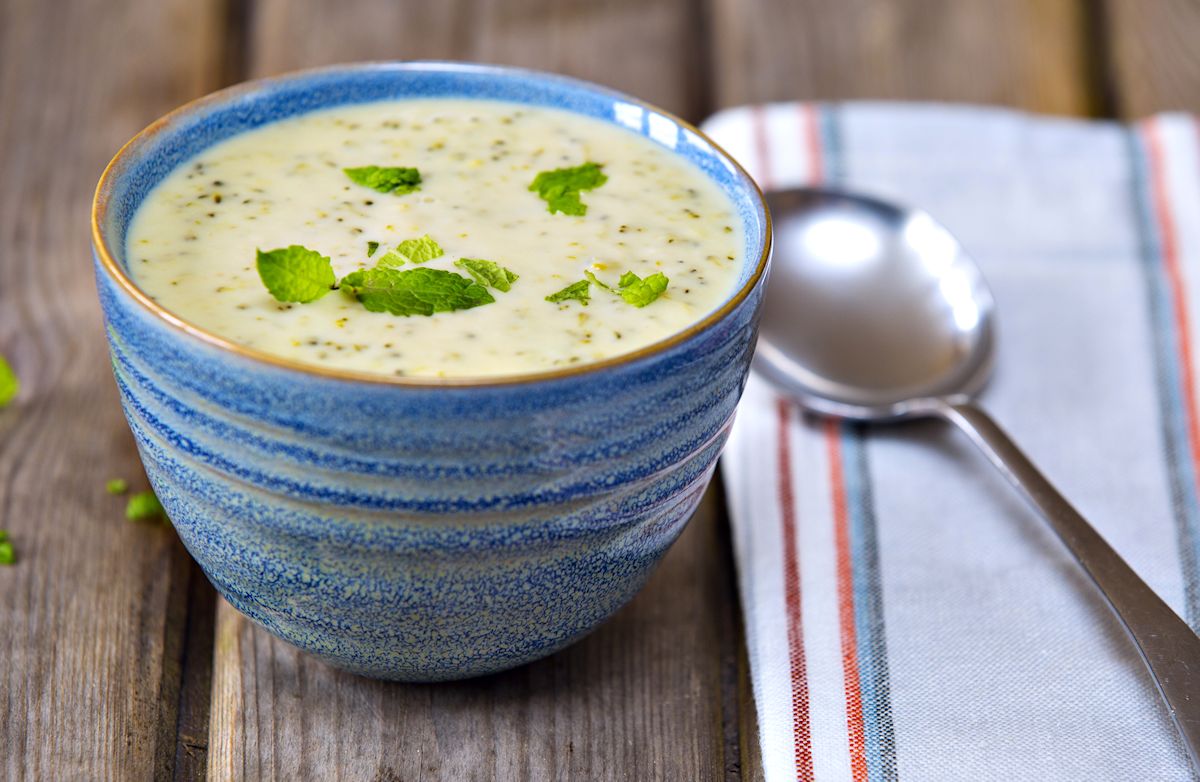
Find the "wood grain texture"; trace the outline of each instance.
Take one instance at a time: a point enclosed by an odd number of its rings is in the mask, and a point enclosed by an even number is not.
[[[596,81],[626,91],[694,119],[704,112],[704,60],[696,39],[700,19],[689,0],[456,0],[385,2],[374,0],[261,0],[251,15],[251,72],[259,75],[330,63],[374,59],[461,59],[541,68]]]
[[[1107,0],[1105,7],[1108,13],[1103,29],[1111,36],[1107,48],[1111,55],[1109,74],[1113,81],[1114,100],[1120,115],[1129,118],[1139,118],[1154,112],[1169,110],[1200,112],[1200,4],[1194,0]]]
[[[720,574],[725,556],[715,502],[709,501],[691,523],[638,598],[597,631],[566,651],[516,670],[466,682],[431,685],[407,685],[377,682],[342,673],[298,652],[255,626],[222,601],[219,607],[209,763],[209,779],[332,780],[703,780],[724,778],[725,755],[721,722],[721,654],[733,651],[734,633],[729,605],[729,582]]]
[[[711,0],[715,91],[718,106],[774,100],[841,100],[867,98],[981,102],[1063,114],[1087,114],[1093,111],[1084,6],[1079,0],[830,0]]]
[[[184,634],[185,645],[182,660],[182,678],[179,689],[175,739],[174,780],[200,780],[206,778],[208,753],[214,646],[215,618],[217,603],[216,591],[196,565],[189,586],[186,628]]]
[[[132,5],[93,1],[62,4],[20,0],[4,3],[0,15],[0,351],[11,360],[25,387],[15,403],[0,413],[0,526],[9,530],[20,561],[0,571],[0,778],[7,780],[88,779],[149,779],[169,775],[175,748],[175,721],[186,592],[193,567],[169,526],[129,523],[123,517],[124,499],[105,494],[105,479],[124,476],[137,490],[146,486],[130,435],[121,415],[104,341],[88,253],[90,197],[103,165],[122,143],[161,112],[214,86],[215,6],[177,0]],[[170,32],[189,29],[188,38]]]

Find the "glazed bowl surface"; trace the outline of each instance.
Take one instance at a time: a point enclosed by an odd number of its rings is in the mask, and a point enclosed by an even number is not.
[[[95,269],[117,386],[149,478],[185,545],[223,596],[238,610],[281,638],[339,667],[369,676],[412,681],[455,679],[506,669],[551,653],[587,633],[631,598],[692,515],[712,474],[748,373],[769,256],[771,226],[761,195],[745,173],[699,131],[671,115],[611,90],[551,74],[461,63],[371,63],[314,70],[240,85],[196,101],[151,125],[119,152],[100,180],[92,212]],[[279,119],[337,105],[419,97],[487,98],[564,109],[627,127],[694,163],[733,200],[745,233],[744,259],[735,291],[719,309],[681,333],[636,352],[576,368],[485,380],[392,378],[295,364],[230,343],[159,308],[129,277],[124,242],[134,213],[153,187],[178,166],[220,141]]]

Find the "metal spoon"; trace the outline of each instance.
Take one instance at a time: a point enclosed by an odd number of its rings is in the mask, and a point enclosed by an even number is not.
[[[1041,513],[1105,597],[1138,648],[1182,736],[1193,763],[1200,770],[1200,639],[1144,582],[1034,466],[991,418],[970,400],[989,374],[994,343],[993,300],[980,271],[954,237],[928,214],[869,198],[829,190],[795,189],[766,194],[776,229],[774,260],[755,359],[755,369],[809,409],[830,416],[869,422],[931,416],[956,424]]]

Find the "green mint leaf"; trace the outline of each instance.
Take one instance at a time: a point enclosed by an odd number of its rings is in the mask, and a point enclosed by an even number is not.
[[[496,301],[485,287],[454,272],[424,267],[407,270],[378,267],[351,273],[340,282],[343,291],[363,304],[368,311],[389,313],[400,316],[425,315],[471,308]]]
[[[313,250],[297,245],[268,251],[257,250],[257,269],[262,282],[277,301],[305,303],[320,299],[335,287],[336,279],[330,259]]]
[[[656,273],[644,279],[632,272],[625,272],[618,281],[618,288],[614,288],[597,278],[589,269],[584,274],[590,281],[611,292],[619,295],[628,303],[640,308],[654,302],[668,286],[669,279],[661,272]]]
[[[426,234],[416,239],[403,240],[393,251],[402,256],[413,264],[420,264],[442,256],[444,252],[438,243]]]
[[[602,288],[616,294],[617,290],[599,279],[589,270],[584,270],[585,277],[593,283]]]
[[[372,189],[382,193],[390,193],[401,195],[420,190],[421,176],[418,169],[406,167],[390,167],[366,166],[360,167],[343,169],[344,173],[355,183]]]
[[[127,519],[135,521],[145,521],[165,518],[165,511],[155,494],[151,491],[144,491],[131,496],[127,504],[125,514]]]
[[[378,249],[380,245],[379,241],[367,241],[367,258],[371,258]]]
[[[663,273],[658,272],[643,279],[628,271],[620,280],[620,295],[628,303],[640,308],[652,303],[666,290],[669,280]]]
[[[519,279],[518,275],[494,262],[482,259],[463,258],[455,262],[455,265],[466,270],[479,284],[491,287],[503,292],[509,292],[512,283]]]
[[[420,264],[442,256],[444,252],[438,243],[427,235],[419,238],[404,240],[380,258],[376,263],[376,267],[397,267],[409,262],[416,264]]]
[[[15,550],[9,539],[8,531],[0,529],[0,565],[13,565],[16,561]]]
[[[105,485],[106,490],[109,494],[116,495],[124,495],[128,490],[128,484],[126,480],[118,478],[108,480]]]
[[[4,357],[0,355],[0,408],[7,406],[17,395],[20,389],[20,383],[15,373]]]
[[[607,180],[607,176],[603,174],[601,165],[593,162],[588,162],[576,167],[557,169],[538,173],[528,189],[537,192],[540,197],[547,202],[547,208],[550,213],[561,212],[568,215],[581,216],[586,214],[587,206],[580,201],[581,191],[594,189],[604,184]]]
[[[391,267],[396,267],[404,265],[407,259],[393,248],[383,255],[376,263],[376,268]]]
[[[546,301],[555,303],[562,302],[569,300],[575,300],[580,301],[585,307],[590,300],[590,282],[586,279],[571,284],[559,291],[555,293],[545,297]]]

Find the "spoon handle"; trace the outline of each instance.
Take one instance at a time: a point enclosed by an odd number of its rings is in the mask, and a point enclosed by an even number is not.
[[[1132,638],[1148,668],[1183,738],[1193,764],[1200,770],[1200,638],[1129,566],[1103,538],[1054,487],[986,412],[972,404],[945,400],[938,406],[937,413],[962,429],[993,463],[1042,513],[1047,521],[1102,593]]]

